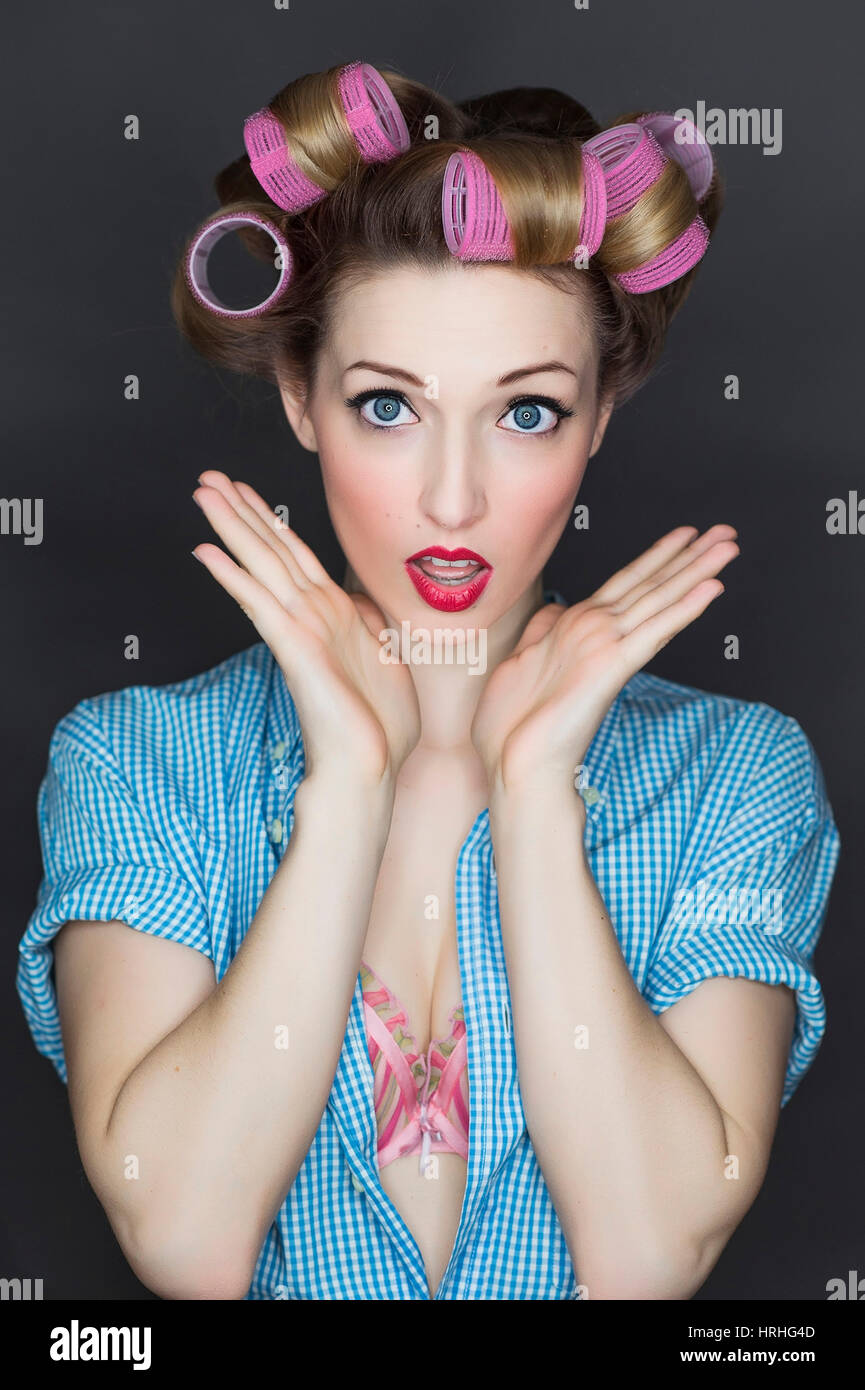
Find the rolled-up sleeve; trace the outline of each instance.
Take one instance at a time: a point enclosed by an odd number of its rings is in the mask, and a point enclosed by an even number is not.
[[[786,1070],[782,1105],[787,1103],[815,1057],[826,1029],[826,1002],[812,962],[822,929],[840,844],[820,767],[809,741],[796,721],[784,718],[780,734],[722,821],[720,831],[676,888],[668,918],[659,930],[643,993],[654,1012],[663,1012],[708,978],[726,976],[789,986],[796,994],[797,1018]]]
[[[49,747],[48,766],[37,795],[37,818],[44,871],[35,907],[20,943],[16,985],[37,1051],[50,1058],[64,1083],[67,1075],[53,975],[53,939],[64,924],[71,920],[123,921],[136,930],[173,940],[214,958],[206,899],[194,843],[160,777],[124,765],[100,716],[103,696],[81,702],[56,725]]]

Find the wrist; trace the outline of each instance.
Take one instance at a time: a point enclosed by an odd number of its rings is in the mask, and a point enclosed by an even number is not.
[[[554,826],[564,820],[570,820],[584,829],[586,821],[586,809],[585,804],[571,778],[548,775],[505,784],[498,780],[490,783],[489,802],[490,820],[501,825],[547,823]]]
[[[368,823],[383,822],[390,823],[395,797],[395,779],[389,775],[379,778],[342,764],[320,765],[304,777],[298,786],[295,797],[296,814],[311,806],[321,806],[336,821],[343,817],[351,821],[361,820]]]

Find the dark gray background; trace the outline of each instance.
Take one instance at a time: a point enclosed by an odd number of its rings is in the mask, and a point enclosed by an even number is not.
[[[44,1278],[46,1298],[152,1298],[130,1272],[78,1160],[65,1089],[31,1044],[13,982],[17,943],[33,908],[41,869],[34,805],[54,724],[82,698],[131,684],[162,684],[203,671],[259,638],[237,607],[188,552],[201,540],[218,540],[190,497],[205,466],[248,480],[273,504],[288,503],[293,524],[341,580],[341,557],[328,520],[316,461],[293,440],[272,386],[214,371],[181,343],[169,315],[168,285],[184,236],[216,206],[211,178],[242,150],[242,120],[295,76],[356,58],[400,70],[457,98],[518,84],[558,86],[579,98],[602,124],[624,110],[709,106],[783,108],[783,152],[772,158],[753,146],[714,146],[727,184],[727,205],[690,298],[674,323],[658,374],[613,420],[579,497],[591,505],[591,530],[565,533],[545,576],[574,602],[675,524],[736,524],[743,553],[724,575],[728,591],[649,668],[680,682],[773,705],[799,720],[819,754],[842,839],[842,858],[817,959],[830,1025],[819,1056],[783,1114],[764,1188],[698,1297],[722,1299],[824,1299],[827,1279],[864,1269],[861,1096],[861,859],[863,536],[827,536],[826,500],[865,486],[861,444],[861,29],[849,4],[782,1],[595,0],[581,13],[568,0],[483,3],[294,0],[286,13],[261,0],[217,0],[209,5],[117,0],[73,7],[51,4],[7,16],[6,131],[7,250],[2,289],[6,313],[3,495],[44,498],[43,544],[0,535],[5,658],[5,883],[3,1232],[0,1275]],[[125,374],[140,375],[141,401],[123,400]],[[125,634],[140,634],[140,661],[123,660]],[[742,399],[724,401],[723,377],[738,373]],[[723,659],[725,634],[740,635],[741,660]],[[123,117],[140,116],[141,140],[123,139]]]

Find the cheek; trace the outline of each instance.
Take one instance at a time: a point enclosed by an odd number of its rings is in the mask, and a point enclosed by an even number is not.
[[[581,454],[578,466],[574,464],[572,455],[566,463],[539,469],[530,487],[522,488],[512,500],[511,511],[516,520],[514,530],[518,545],[529,551],[551,535],[559,536],[570,514],[586,468],[586,458]]]
[[[381,551],[386,542],[393,544],[394,522],[408,513],[411,505],[411,478],[407,471],[403,476],[404,483],[391,467],[388,471],[376,466],[376,459],[362,450],[350,447],[343,443],[331,450],[323,448],[320,453],[322,479],[329,512],[335,528],[340,536],[352,538],[357,548],[374,548]]]

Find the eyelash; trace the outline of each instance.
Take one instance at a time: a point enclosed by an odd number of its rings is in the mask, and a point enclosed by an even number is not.
[[[573,417],[574,411],[555,398],[544,395],[523,395],[511,399],[505,407],[504,416],[521,404],[539,404],[553,411],[558,417],[557,423],[549,429],[542,431],[507,431],[513,433],[521,433],[543,437],[553,434],[559,427],[560,419]],[[370,400],[383,396],[395,399],[411,410],[411,405],[402,392],[389,388],[370,388],[346,399],[345,404],[356,412],[364,425],[379,431],[390,432],[396,427],[392,425],[378,425],[360,416],[361,407]]]

